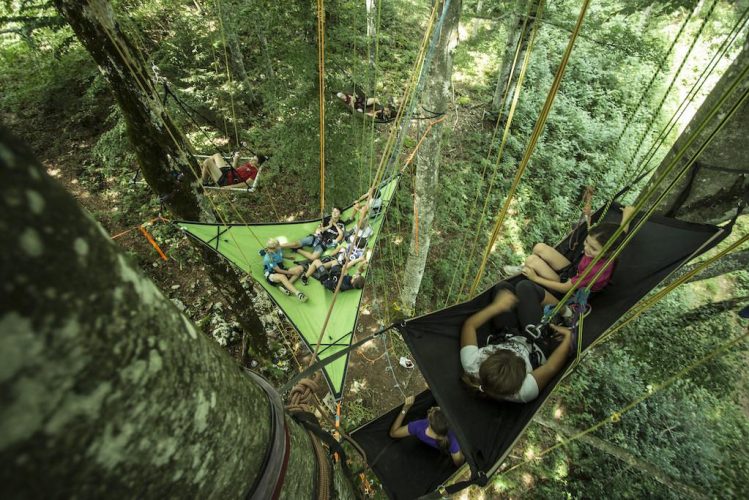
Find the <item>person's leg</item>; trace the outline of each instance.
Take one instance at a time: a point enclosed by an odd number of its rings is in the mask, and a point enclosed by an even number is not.
[[[534,254],[528,256],[524,265],[533,269],[541,277],[549,280],[560,281],[560,276],[546,261]]]
[[[304,257],[309,260],[312,261],[316,260],[319,256],[320,254],[316,252],[308,252],[302,249],[303,248],[298,248],[297,247],[296,252]]]
[[[312,276],[318,268],[323,267],[323,263],[318,259],[315,259],[308,267],[307,271],[304,275],[308,278]]]
[[[278,273],[270,275],[269,279],[273,282],[279,284],[283,286],[289,291],[297,296],[301,292],[296,288],[294,286],[291,282],[287,277],[288,276]]]
[[[548,295],[553,301],[557,300],[552,296],[541,286],[528,280],[523,280],[515,286],[516,294],[519,301],[517,307],[518,318],[523,328],[529,325],[537,325],[541,320],[543,316],[543,307],[546,303]]]
[[[221,155],[217,153],[204,160],[202,167],[202,181],[205,182],[211,180],[217,184],[223,173],[220,169],[226,165],[226,163]]]
[[[532,253],[547,263],[553,270],[558,271],[563,269],[572,263],[563,255],[554,248],[543,243],[539,243],[534,246]]]
[[[304,269],[300,264],[289,269],[288,271],[294,273],[293,276],[292,276],[288,278],[290,283],[293,283],[303,275]]]

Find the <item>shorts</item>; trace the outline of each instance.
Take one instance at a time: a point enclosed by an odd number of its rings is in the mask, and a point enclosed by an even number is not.
[[[273,282],[270,278],[271,275],[276,274],[274,271],[265,269],[267,270],[264,271],[264,276],[267,282],[272,285],[275,286],[279,284],[278,282]],[[279,264],[275,267],[281,268],[279,269],[285,270],[285,268],[283,264]]]
[[[216,184],[219,186],[223,186],[227,185],[227,180],[228,172],[230,172],[231,168],[232,167],[221,167],[220,169],[222,173],[218,180],[217,179]]]
[[[313,235],[309,235],[299,241],[302,247],[312,247],[314,253],[319,253],[321,254],[324,250],[321,239]]]

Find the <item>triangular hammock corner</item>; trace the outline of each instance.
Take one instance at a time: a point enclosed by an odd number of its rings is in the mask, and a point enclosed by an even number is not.
[[[177,221],[177,225],[192,237],[205,244],[245,272],[249,273],[267,292],[292,323],[309,349],[313,351],[316,345],[334,295],[325,289],[316,279],[310,279],[307,287],[297,283],[310,300],[301,304],[296,298],[285,295],[264,279],[262,258],[258,254],[269,238],[282,236],[289,241],[299,240],[312,233],[320,222],[320,218],[304,221],[261,224],[215,224]],[[354,289],[338,295],[322,340],[318,357],[321,361],[351,345],[356,325],[362,290]],[[378,215],[369,219],[373,232],[368,241],[368,248],[373,248],[380,231],[386,210],[397,186],[399,175],[380,183],[379,191],[382,204]],[[325,366],[323,373],[336,399],[341,399],[347,368],[349,355],[347,354]],[[353,217],[353,205],[342,211],[341,220],[346,221]]]
[[[525,404],[503,403],[475,398],[465,390],[460,380],[462,371],[459,356],[459,339],[461,325],[468,316],[489,304],[492,292],[490,288],[469,301],[407,321],[398,327],[431,390],[421,393],[405,421],[426,417],[426,409],[435,404],[440,406],[459,442],[471,471],[471,483],[485,483],[498,468],[552,391],[572,365],[571,358],[566,368],[544,389],[536,400]],[[730,233],[731,225],[725,228],[709,225],[688,223],[653,215],[620,255],[611,284],[591,300],[593,310],[585,320],[582,346],[584,351],[635,304],[681,264],[715,246]],[[388,430],[400,408],[400,406],[357,429],[351,435],[366,452],[369,464],[380,479],[389,497],[397,499],[409,499],[428,494],[447,482],[455,471],[448,457],[411,439],[394,440],[389,437]],[[556,248],[573,261],[574,252],[568,250],[570,237],[580,241],[586,236],[573,233]],[[479,331],[479,344],[484,345],[491,326],[491,321]],[[620,216],[613,208],[604,219],[618,224]]]

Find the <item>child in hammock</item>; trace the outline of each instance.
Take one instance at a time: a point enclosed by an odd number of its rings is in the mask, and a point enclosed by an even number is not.
[[[501,282],[495,288],[495,297],[490,304],[469,317],[462,326],[460,344],[460,358],[464,373],[461,379],[469,390],[479,396],[491,398],[496,400],[522,403],[532,401],[557,374],[564,366],[571,349],[571,329],[555,325],[548,325],[557,335],[557,344],[539,341],[526,334],[526,326],[538,324],[543,314],[543,290],[528,280],[524,280],[515,286],[507,282]],[[507,336],[502,342],[478,348],[477,330],[491,320],[495,320],[505,314],[511,314],[514,309],[518,315],[512,317],[519,322],[519,334]]]
[[[460,466],[464,461],[464,457],[460,449],[458,441],[453,432],[449,430],[447,420],[439,407],[430,408],[425,419],[411,421],[407,425],[403,425],[403,421],[408,411],[413,404],[415,399],[412,395],[405,399],[404,405],[390,429],[389,434],[391,438],[398,439],[414,436],[424,443],[443,452],[451,457],[455,466]]]
[[[599,223],[591,228],[584,242],[583,253],[576,265],[551,246],[541,243],[535,245],[532,253],[526,260],[523,266],[506,266],[502,269],[509,275],[521,272],[531,281],[546,290],[544,304],[555,305],[560,297],[576,285],[580,288],[585,287],[592,283],[591,292],[601,291],[610,282],[615,266],[615,262],[610,262],[605,255],[596,263],[586,277],[581,280],[581,276],[594,258],[600,254],[603,247],[620,227],[616,224],[610,223]],[[628,206],[623,208],[621,225],[626,233],[634,207]],[[608,253],[614,251],[620,242],[620,237],[610,246]],[[592,282],[601,269],[604,269],[594,282]]]

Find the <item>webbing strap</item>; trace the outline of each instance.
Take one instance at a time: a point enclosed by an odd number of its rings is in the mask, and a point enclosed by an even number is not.
[[[300,424],[315,435],[327,445],[331,454],[336,453],[340,456],[339,462],[346,478],[352,477],[351,472],[348,466],[345,452],[340,443],[329,433],[320,427],[319,423],[315,415],[309,412],[299,411],[294,412],[290,412],[291,417]]]
[[[278,393],[264,378],[249,370],[244,370],[264,391],[269,401],[270,411],[271,433],[269,443],[264,455],[261,471],[256,477],[245,498],[249,500],[265,500],[269,498],[277,499],[283,484],[289,459],[290,441],[288,431],[285,420],[283,403]]]
[[[301,379],[310,377],[313,373],[329,364],[356,348],[397,326],[394,323],[352,344],[346,348],[339,351],[324,359],[319,360],[298,374],[290,380],[280,389],[279,393],[286,393],[298,383]]]

